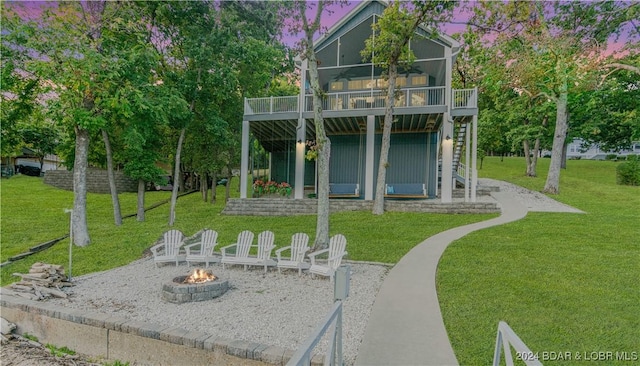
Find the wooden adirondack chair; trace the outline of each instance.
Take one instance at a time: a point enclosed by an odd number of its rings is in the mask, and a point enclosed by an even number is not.
[[[348,253],[345,251],[346,245],[346,239],[342,234],[337,234],[330,238],[329,248],[311,253],[308,255],[311,260],[311,265],[309,269],[309,273],[321,275],[325,276],[329,276],[332,282],[336,269],[340,266],[342,258]],[[327,265],[316,263],[316,256],[324,253],[328,253]]]
[[[217,242],[218,233],[216,231],[207,229],[202,232],[200,241],[185,246],[186,254],[186,260],[189,265],[193,262],[201,263],[205,263],[208,268],[209,263],[215,263],[220,262],[220,256],[214,256],[214,251],[215,247],[218,243]]]
[[[303,269],[308,269],[310,265],[304,261],[305,255],[310,249],[308,244],[309,240],[309,236],[304,233],[295,233],[292,237],[290,246],[284,247],[276,250],[277,262],[277,266],[280,273],[282,268],[298,269],[299,275],[301,274]],[[288,258],[283,257],[282,253],[288,250],[290,251],[290,257]]]
[[[184,261],[186,256],[181,251],[185,236],[180,230],[169,230],[163,234],[163,242],[153,246],[150,249],[153,255],[156,268],[160,262],[175,262],[176,266],[178,265],[180,261]]]
[[[238,234],[237,242],[235,243],[221,248],[222,257],[221,261],[223,265],[223,269],[225,268],[225,264],[244,264],[249,256],[249,252],[251,247],[254,236],[253,232],[246,230]],[[231,248],[235,248],[235,254],[228,254],[227,251]],[[245,264],[245,266],[245,271],[247,267]]]

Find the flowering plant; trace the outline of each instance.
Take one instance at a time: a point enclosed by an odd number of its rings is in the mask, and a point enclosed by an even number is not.
[[[264,190],[264,185],[265,187],[264,181],[260,180],[262,179],[259,179],[255,180],[252,187],[253,189],[254,195],[259,197],[260,196],[263,194]]]
[[[275,181],[271,180],[266,182],[264,187],[266,193],[276,193],[278,189],[278,185]]]
[[[290,197],[292,191],[292,187],[289,183],[285,182],[278,183],[272,180],[265,182],[259,179],[254,182],[252,187],[253,189],[254,197],[259,197],[265,194],[279,194],[283,196]]]
[[[290,197],[292,189],[291,185],[286,182],[282,182],[278,187],[278,189],[279,193],[283,196]]]

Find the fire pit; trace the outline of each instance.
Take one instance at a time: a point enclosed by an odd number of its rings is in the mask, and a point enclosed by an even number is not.
[[[162,298],[167,301],[174,303],[180,303],[209,300],[220,296],[228,290],[228,281],[219,278],[213,275],[210,270],[195,269],[189,276],[180,276],[175,278],[170,282],[164,284],[162,290]]]

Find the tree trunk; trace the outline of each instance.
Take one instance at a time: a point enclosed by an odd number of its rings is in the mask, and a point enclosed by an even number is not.
[[[201,177],[200,188],[202,198],[205,203],[208,202],[208,177],[207,173],[205,173],[200,176]]]
[[[213,205],[216,201],[217,197],[217,175],[216,173],[212,173],[212,189],[211,202]]]
[[[107,167],[107,171],[110,190],[112,201],[114,216],[114,221],[116,226],[122,225],[122,218],[120,205],[119,198],[115,181],[113,162],[113,156],[109,138],[107,131],[104,129],[101,130],[106,152]]]
[[[313,250],[323,249],[328,247],[329,237],[329,167],[331,147],[331,143],[329,139],[326,135],[322,113],[321,88],[319,84],[318,69],[316,56],[314,51],[310,48],[308,61],[310,76],[310,82],[313,93],[313,101],[314,121],[316,136],[316,141],[318,154],[317,158],[318,164],[318,185],[317,208],[317,218],[316,237]]]
[[[225,186],[225,204],[227,203],[230,198],[230,193],[231,181],[233,177],[233,171],[231,166],[229,164],[227,167],[227,182]],[[239,183],[238,186],[239,188]]]
[[[556,121],[552,150],[551,160],[545,185],[543,192],[551,194],[559,194],[560,190],[559,185],[562,154],[567,132],[567,105],[568,95],[566,82],[565,82],[556,101],[557,112]]]
[[[76,133],[75,158],[73,171],[74,189],[74,203],[72,216],[73,236],[73,242],[79,246],[87,246],[90,242],[90,237],[88,231],[86,205],[87,194],[86,179],[87,170],[88,166],[89,134],[88,130],[82,128],[77,125],[74,128]]]
[[[180,134],[176,150],[174,173],[173,181],[174,180],[171,199],[170,209],[169,226],[173,226],[175,221],[175,210],[177,201],[177,197],[181,179],[179,179],[180,175],[180,171],[181,151],[184,138],[186,131],[186,127],[182,128]]]
[[[532,174],[531,176],[531,161],[532,159],[530,155],[530,147],[529,140],[524,138],[523,143],[523,148],[525,157],[526,167],[525,175],[529,177],[535,177],[535,171],[533,176]]]
[[[137,204],[137,212],[136,217],[137,221],[142,222],[145,220],[145,212],[144,205],[146,189],[146,183],[143,179],[139,179],[138,181]]]
[[[372,213],[376,215],[382,215],[384,212],[384,199],[386,179],[386,171],[389,166],[388,160],[390,145],[391,128],[393,121],[393,110],[395,103],[395,91],[397,72],[397,64],[394,62],[390,62],[388,72],[388,84],[386,105],[384,122],[378,172],[375,195],[373,206]]]
[[[565,142],[563,146],[562,153],[561,169],[566,169],[567,167],[567,154],[568,144],[565,138]]]
[[[537,137],[534,144],[534,147],[531,158],[531,165],[530,169],[531,177],[537,177],[537,167],[538,155],[540,148],[540,137]]]

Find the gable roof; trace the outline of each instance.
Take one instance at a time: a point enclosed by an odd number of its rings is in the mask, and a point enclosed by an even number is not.
[[[329,29],[320,37],[314,41],[314,48],[318,50],[330,43],[339,36],[344,34],[364,20],[373,15],[381,16],[383,12],[388,6],[389,2],[385,0],[370,0],[361,2]],[[452,53],[456,54],[460,47],[460,43],[451,37],[441,32],[439,32],[437,37],[432,40],[452,49]],[[421,30],[429,34],[433,34],[432,30],[424,26],[420,26]]]

